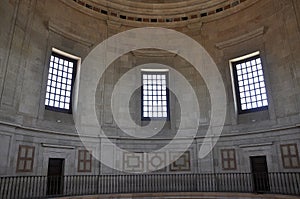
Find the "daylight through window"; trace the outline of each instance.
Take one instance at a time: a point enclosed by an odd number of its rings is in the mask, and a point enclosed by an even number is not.
[[[50,59],[50,63],[47,83],[46,94],[45,105],[47,109],[54,110],[69,112],[71,111],[71,105],[72,87],[77,61],[73,59],[69,58],[53,52]]]
[[[168,88],[167,90],[168,79],[167,74],[169,73],[163,72],[143,72],[142,75],[142,83],[143,87],[142,92],[142,118],[146,119],[147,118],[168,118]]]
[[[268,105],[267,93],[266,88],[263,69],[261,59],[259,55],[252,57],[235,62],[232,63],[233,67],[234,76],[238,106],[240,113],[249,111],[253,111],[267,109]]]

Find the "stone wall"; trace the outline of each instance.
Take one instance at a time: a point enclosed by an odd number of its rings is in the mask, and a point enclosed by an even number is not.
[[[299,169],[284,169],[281,157],[280,144],[296,144],[300,152],[299,126],[300,122],[300,25],[300,2],[295,0],[283,0],[277,1],[269,0],[259,1],[253,0],[237,1],[239,5],[233,6],[234,1],[230,2],[231,7],[226,8],[227,4],[205,5],[203,10],[193,10],[193,6],[187,6],[185,15],[179,7],[167,10],[167,4],[161,5],[167,13],[165,18],[173,17],[172,22],[151,20],[133,21],[128,17],[124,19],[118,14],[116,18],[111,13],[122,13],[122,5],[107,4],[110,14],[99,13],[95,4],[92,10],[87,4],[81,5],[74,1],[58,0],[45,1],[31,0],[2,0],[0,7],[1,28],[0,47],[0,135],[1,156],[0,175],[38,174],[47,175],[48,157],[65,159],[65,174],[77,174],[77,164],[78,152],[83,146],[76,132],[72,115],[45,110],[44,104],[49,60],[53,47],[79,57],[83,60],[92,49],[107,38],[123,31],[138,27],[154,26],[172,28],[189,36],[201,44],[209,53],[216,63],[224,81],[227,97],[227,115],[221,138],[212,152],[205,158],[199,159],[197,153],[203,142],[204,136],[210,121],[210,96],[203,79],[187,61],[174,54],[166,53],[163,57],[159,51],[146,51],[129,53],[121,57],[110,66],[99,83],[96,95],[96,103],[98,118],[112,140],[124,148],[136,152],[142,152],[145,145],[149,151],[168,142],[168,136],[172,136],[176,131],[180,114],[175,96],[171,102],[171,120],[155,141],[146,139],[128,139],[118,128],[112,117],[110,107],[110,96],[114,85],[120,76],[130,69],[141,64],[154,62],[164,64],[176,69],[189,80],[198,98],[201,115],[198,135],[189,150],[191,166],[189,172],[223,172],[220,149],[235,149],[238,169],[227,172],[250,172],[250,157],[263,155],[267,157],[269,171],[299,171]],[[236,114],[229,60],[260,50],[264,69],[269,102],[269,110],[244,114]],[[16,173],[16,168],[19,145],[35,146],[35,157],[32,173]],[[152,12],[141,14],[143,3],[139,2],[131,9],[137,13],[137,18],[149,18]],[[112,171],[94,160],[92,173],[108,173]],[[140,111],[139,106],[131,106],[132,117],[139,119]],[[188,17],[176,22],[176,12]],[[138,91],[133,99],[133,104],[139,104]],[[104,10],[106,5],[104,0],[98,3]],[[115,160],[119,168],[126,167]],[[165,15],[151,10],[159,17]],[[199,13],[209,13],[206,18]],[[192,17],[194,12],[198,13],[196,18]],[[222,11],[215,11],[222,5]]]

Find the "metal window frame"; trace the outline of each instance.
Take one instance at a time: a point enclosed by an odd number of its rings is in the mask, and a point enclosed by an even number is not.
[[[243,110],[242,111],[242,106],[241,102],[240,93],[238,82],[238,77],[237,72],[236,65],[250,61],[255,60],[258,58],[260,58],[261,60],[260,54],[258,54],[247,58],[236,61],[232,61],[231,63],[232,67],[233,76],[235,91],[235,95],[237,104],[237,108],[238,114],[241,114],[255,112],[261,111],[268,110],[269,106],[265,106],[254,108]],[[268,94],[267,88],[265,80],[264,81],[266,90],[267,100],[269,99]],[[262,67],[263,75],[265,78],[265,73],[263,65],[263,63],[261,63]]]
[[[53,51],[52,52],[50,57],[53,56],[58,58],[61,59],[71,62],[73,62],[73,68],[71,84],[70,98],[69,109],[65,109],[52,106],[46,105],[45,104],[45,109],[47,110],[59,112],[65,113],[72,114],[72,104],[73,92],[73,88],[76,76],[77,70],[77,68],[78,60],[74,59],[71,58],[63,55]],[[49,60],[48,69],[48,70],[49,72],[50,65],[51,60]],[[47,83],[49,79],[47,75]],[[48,71],[48,75],[49,75],[49,73]],[[46,93],[47,95],[47,90]],[[52,79],[51,80],[52,82]],[[46,98],[45,99],[46,101]]]
[[[169,90],[168,85],[169,87],[169,73],[164,71],[141,71],[141,84],[142,82],[141,91],[141,120],[143,121],[158,120],[156,121],[163,120],[169,121],[170,119],[170,111]],[[146,74],[152,74],[150,75],[164,74],[166,77],[166,90],[167,112],[167,117],[145,117],[143,116],[144,110],[143,111],[144,103],[143,96],[144,98],[143,89],[143,75]]]

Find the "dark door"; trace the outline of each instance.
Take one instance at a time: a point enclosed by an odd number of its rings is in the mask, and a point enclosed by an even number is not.
[[[257,192],[268,192],[270,189],[269,185],[268,172],[266,157],[267,156],[258,156],[256,157],[250,157],[251,163],[252,172],[254,185],[254,191]]]
[[[63,184],[64,166],[64,159],[52,158],[49,159],[48,170],[47,191],[47,195],[58,195],[63,193]]]

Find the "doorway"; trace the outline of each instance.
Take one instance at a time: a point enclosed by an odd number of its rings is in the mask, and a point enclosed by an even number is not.
[[[254,191],[260,193],[262,193],[270,191],[269,181],[268,176],[268,170],[266,156],[258,156],[254,157],[250,157],[252,173],[254,186]]]
[[[64,159],[54,158],[49,158],[48,168],[47,187],[47,195],[58,195],[63,193],[63,184],[64,166]]]

